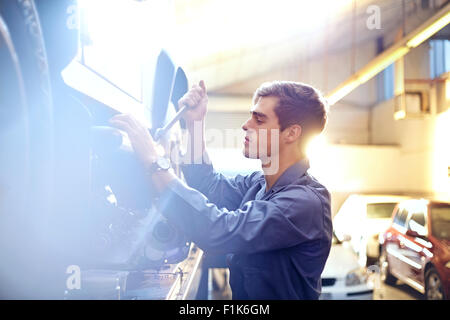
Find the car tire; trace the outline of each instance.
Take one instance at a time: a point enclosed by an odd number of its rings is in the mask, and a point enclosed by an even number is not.
[[[383,247],[380,254],[379,263],[381,278],[382,281],[386,284],[391,285],[395,285],[397,281],[397,278],[391,274],[389,264],[388,262],[386,249]]]
[[[431,267],[426,271],[425,276],[425,296],[427,300],[446,300],[445,294],[442,285],[442,281],[438,273],[434,267]]]

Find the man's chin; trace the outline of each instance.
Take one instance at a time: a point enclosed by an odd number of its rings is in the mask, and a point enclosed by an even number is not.
[[[250,153],[248,149],[244,147],[242,152],[245,158],[252,159],[258,159],[260,158],[256,155],[250,155]]]

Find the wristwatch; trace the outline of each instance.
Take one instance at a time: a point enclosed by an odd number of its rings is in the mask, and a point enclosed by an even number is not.
[[[164,157],[158,156],[156,159],[149,167],[147,174],[151,176],[152,175],[156,172],[159,171],[168,171],[170,168],[171,167],[169,159],[168,159]]]

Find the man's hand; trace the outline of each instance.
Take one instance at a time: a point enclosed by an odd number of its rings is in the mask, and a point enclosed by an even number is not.
[[[118,114],[111,118],[109,121],[112,125],[126,132],[127,133],[134,151],[136,155],[143,165],[145,169],[154,162],[157,155],[156,149],[156,145],[153,139],[149,133],[146,127],[139,123],[135,118],[128,114]]]
[[[128,134],[131,143],[135,153],[145,169],[148,169],[151,164],[156,160],[157,155],[155,142],[149,133],[146,127],[141,124],[133,117],[127,114],[120,114],[111,118],[109,121],[112,125],[124,131]],[[169,171],[165,171],[161,172],[155,172],[152,176],[152,180],[155,191],[162,192],[172,180],[177,179],[175,175]]]
[[[193,85],[191,89],[179,100],[178,104],[180,108],[184,105],[188,106],[189,108],[184,115],[183,119],[184,118],[188,126],[188,127],[192,127],[194,122],[199,121],[203,121],[206,115],[207,109],[208,98],[204,81],[203,80],[199,82],[199,85]]]

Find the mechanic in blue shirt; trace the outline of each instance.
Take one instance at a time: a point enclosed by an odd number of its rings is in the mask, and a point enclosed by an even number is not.
[[[162,214],[184,231],[202,249],[207,252],[229,254],[230,283],[233,299],[318,299],[321,292],[321,275],[330,251],[332,236],[332,225],[330,207],[330,195],[326,188],[308,173],[309,163],[305,155],[305,147],[310,138],[322,132],[327,121],[327,108],[325,100],[319,92],[310,86],[298,82],[280,81],[265,83],[255,92],[249,118],[242,127],[246,134],[243,153],[247,157],[261,159],[263,172],[255,172],[246,176],[239,175],[234,178],[228,178],[214,171],[205,149],[205,119],[208,99],[204,82],[200,81],[199,85],[194,85],[178,103],[191,107],[184,116],[190,135],[188,159],[195,164],[183,164],[182,169],[189,187],[163,166],[156,153],[155,144],[146,128],[130,115],[117,115],[110,120],[112,124],[127,132],[136,154],[141,161],[160,196],[158,204]]]

